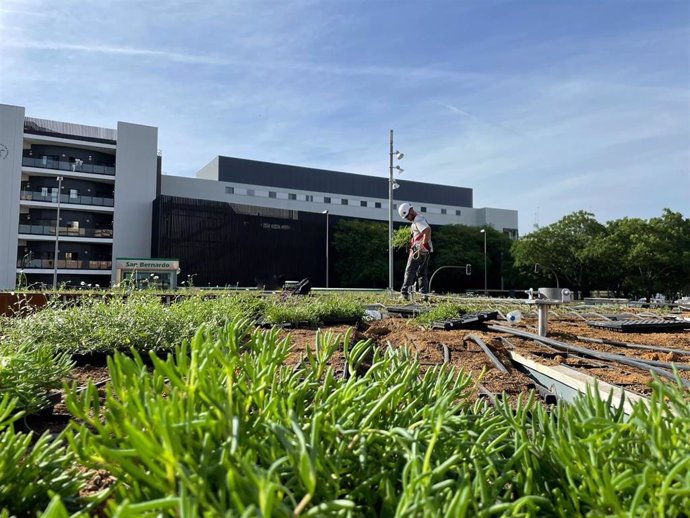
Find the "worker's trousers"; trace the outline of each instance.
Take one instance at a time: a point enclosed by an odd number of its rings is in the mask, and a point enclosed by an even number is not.
[[[417,283],[418,292],[422,294],[427,294],[429,285],[428,274],[428,266],[430,254],[427,252],[420,252],[416,253],[410,252],[407,263],[404,276],[403,284],[401,288],[401,294],[408,297],[413,284]]]

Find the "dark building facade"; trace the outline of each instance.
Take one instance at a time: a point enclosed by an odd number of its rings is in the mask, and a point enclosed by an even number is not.
[[[219,286],[232,285],[274,288],[281,287],[284,281],[308,278],[316,285],[325,285],[326,269],[325,253],[326,239],[325,218],[319,214],[289,210],[241,205],[211,201],[167,196],[160,196],[154,204],[153,257],[179,257],[181,272],[178,281],[185,282],[193,275],[193,283],[198,286]]]

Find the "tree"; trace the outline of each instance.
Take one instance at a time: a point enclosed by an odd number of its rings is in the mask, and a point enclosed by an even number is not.
[[[595,244],[605,233],[605,227],[596,221],[593,214],[585,211],[578,211],[563,218],[554,224],[538,229],[513,243],[512,249],[516,266],[525,270],[534,270],[535,265],[552,275],[556,285],[580,291],[586,296],[596,283],[597,267],[601,259]]]
[[[484,238],[480,228],[458,224],[439,227],[434,231],[433,240],[435,252],[432,257],[431,271],[442,266],[460,266],[460,269],[450,269],[439,274],[439,284],[433,283],[439,287],[434,291],[459,291],[463,289],[469,289],[478,290],[483,288],[484,272]],[[511,251],[512,240],[506,235],[489,226],[483,227],[486,232],[488,283],[490,289],[498,289],[502,286],[512,288],[519,286],[517,271],[512,267],[513,261]],[[472,275],[468,277],[463,270],[466,264],[471,264]]]
[[[626,293],[635,296],[651,297],[656,293],[665,293],[670,299],[681,293],[687,293],[690,288],[690,219],[684,218],[681,214],[665,209],[661,217],[653,218],[648,221],[636,218],[626,218],[608,223],[607,244],[617,256],[615,263],[624,274],[623,286]]]
[[[388,229],[386,223],[351,219],[341,219],[335,226],[333,235],[332,246],[335,252],[334,268],[338,278],[339,286],[356,287],[386,287],[388,280]]]

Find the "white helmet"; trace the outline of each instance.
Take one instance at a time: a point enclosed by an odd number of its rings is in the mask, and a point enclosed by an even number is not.
[[[406,219],[410,211],[413,207],[410,203],[403,203],[398,207],[398,211],[401,218]]]

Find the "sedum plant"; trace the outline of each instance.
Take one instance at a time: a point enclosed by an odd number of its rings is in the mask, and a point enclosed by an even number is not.
[[[113,355],[109,363],[112,381],[102,401],[93,385],[81,394],[71,389],[66,403],[78,421],[68,433],[69,444],[85,467],[109,470],[117,480],[106,508],[110,516],[521,516],[682,516],[690,514],[690,453],[686,440],[690,427],[688,392],[657,382],[649,409],[639,402],[629,418],[592,392],[571,405],[559,404],[551,413],[535,403],[532,395],[512,405],[506,400],[495,408],[470,400],[470,377],[445,366],[422,372],[418,363],[404,350],[378,350],[368,341],[345,347],[351,338],[320,333],[297,368],[283,364],[290,353],[289,338],[280,339],[276,330],[256,331],[247,320],[234,320],[216,334],[205,329],[164,357],[150,352],[151,368],[138,356]],[[332,362],[335,351],[344,348],[351,378],[337,378]],[[358,376],[360,364],[365,358],[370,367]]]
[[[27,434],[15,431],[12,423],[22,415],[15,412],[15,400],[11,400],[6,393],[0,401],[0,516],[31,516],[44,509],[51,499],[51,495],[56,495],[69,506],[77,505],[78,492],[85,478],[76,470],[74,454],[66,448],[61,438],[53,439],[46,433],[36,439],[32,433]]]
[[[268,304],[264,311],[264,320],[269,323],[298,325],[303,324],[312,326],[341,321],[353,321],[360,320],[364,314],[364,306],[357,297],[343,295],[322,295],[315,297],[295,297],[280,301],[275,299]]]
[[[45,345],[34,345],[24,342],[17,344],[0,344],[0,397],[6,395],[15,399],[15,408],[30,413],[37,412],[51,405],[47,397],[50,390],[60,388],[64,379],[73,367],[73,363],[68,354],[61,352],[56,352],[53,347]]]

